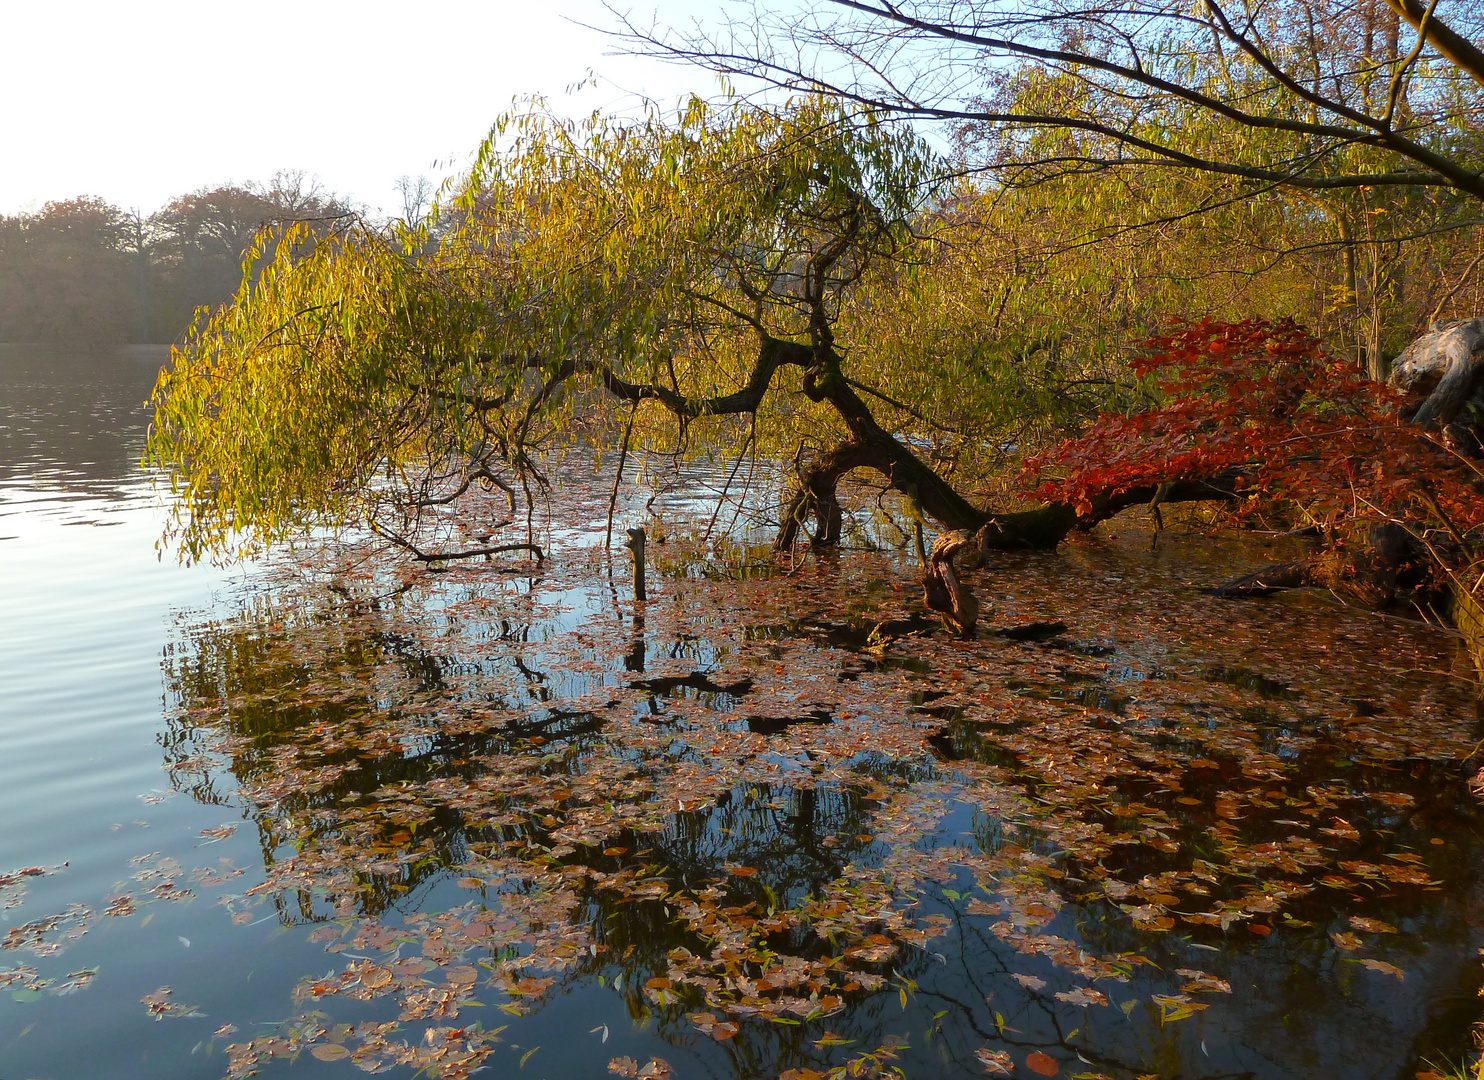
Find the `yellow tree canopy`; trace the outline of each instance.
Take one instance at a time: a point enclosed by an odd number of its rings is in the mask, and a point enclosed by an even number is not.
[[[156,385],[148,461],[168,469],[180,497],[171,533],[186,558],[235,556],[314,527],[371,526],[393,537],[410,538],[425,510],[453,499],[477,480],[500,484],[534,469],[534,452],[594,400],[568,388],[586,382],[623,401],[658,403],[659,413],[682,425],[720,415],[819,408],[769,399],[782,369],[797,382],[810,370],[827,384],[845,355],[833,338],[843,312],[886,267],[900,275],[920,239],[913,231],[935,191],[932,157],[909,129],[823,100],[804,100],[779,109],[693,100],[676,115],[560,121],[537,107],[499,120],[468,175],[424,222],[385,229],[350,219],[326,236],[298,227],[262,240],[246,262],[245,282],[233,301],[200,320]]]

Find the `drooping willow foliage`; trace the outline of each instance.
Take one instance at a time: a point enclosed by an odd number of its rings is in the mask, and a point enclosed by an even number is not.
[[[355,220],[325,238],[291,230],[234,300],[199,322],[157,385],[149,458],[169,469],[182,496],[174,531],[185,555],[238,554],[313,526],[367,524],[405,535],[421,513],[477,481],[505,484],[536,474],[538,451],[593,417],[603,385],[630,387],[638,423],[704,439],[720,417],[758,413],[759,449],[780,447],[794,428],[822,422],[785,392],[769,396],[770,378],[741,400],[729,397],[757,380],[760,343],[826,333],[884,265],[900,265],[920,242],[914,230],[933,196],[931,157],[910,130],[814,100],[775,110],[693,101],[674,117],[561,121],[538,109],[499,121],[470,172],[423,224],[386,230]]]

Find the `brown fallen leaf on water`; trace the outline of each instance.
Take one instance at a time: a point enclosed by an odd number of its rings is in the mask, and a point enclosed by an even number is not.
[[[1415,798],[1408,793],[1400,792],[1381,791],[1368,793],[1368,797],[1391,807],[1398,808],[1410,806],[1415,803]]]
[[[1220,978],[1195,969],[1177,969],[1176,974],[1188,980],[1182,987],[1183,992],[1232,993],[1232,989],[1230,983]]]
[[[736,1035],[740,1029],[736,1023],[728,1021],[720,1021],[713,1013],[695,1013],[689,1015],[689,1019],[698,1030],[719,1042],[724,1041]]]
[[[63,981],[50,988],[50,993],[57,996],[66,996],[80,991],[88,987],[97,976],[99,968],[85,968],[78,971],[69,973]]]
[[[394,977],[392,972],[382,967],[372,967],[361,974],[360,980],[363,985],[372,989],[378,989],[390,985],[393,981]]]
[[[1405,981],[1405,971],[1389,963],[1373,959],[1361,959],[1358,963],[1370,970],[1396,977],[1400,981]]]
[[[982,1048],[975,1051],[975,1056],[984,1067],[986,1072],[991,1075],[1008,1075],[1012,1073],[1015,1067],[1011,1056],[1007,1051]]]
[[[1060,1001],[1079,1006],[1087,1006],[1094,1005],[1105,1006],[1109,1003],[1106,995],[1099,991],[1089,988],[1080,988],[1069,991],[1056,992],[1055,998]]]
[[[172,988],[165,986],[145,996],[140,1001],[146,1005],[148,1013],[157,1021],[170,1017],[200,1017],[204,1015],[197,1010],[197,1006],[171,1002]]]
[[[653,1057],[641,1068],[633,1058],[627,1057],[614,1058],[609,1062],[608,1069],[619,1076],[641,1080],[667,1080],[672,1074],[671,1066],[663,1059]]]
[[[1025,1064],[1032,1071],[1044,1076],[1056,1076],[1059,1071],[1059,1064],[1055,1059],[1044,1053],[1037,1051],[1028,1055]]]

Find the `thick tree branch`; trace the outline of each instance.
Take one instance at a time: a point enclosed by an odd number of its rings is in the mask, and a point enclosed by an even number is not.
[[[1429,7],[1414,0],[1386,0],[1389,7],[1415,30],[1420,30],[1426,20],[1426,39],[1445,57],[1484,86],[1484,51],[1446,25],[1435,16],[1428,18]]]

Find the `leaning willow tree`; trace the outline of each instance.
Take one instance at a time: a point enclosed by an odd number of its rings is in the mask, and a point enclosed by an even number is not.
[[[536,110],[500,121],[464,183],[421,226],[383,230],[352,220],[328,237],[291,233],[247,280],[234,300],[203,320],[175,355],[156,388],[149,458],[170,471],[180,496],[172,534],[188,558],[237,554],[314,527],[359,525],[425,560],[484,554],[507,546],[490,540],[496,522],[464,538],[438,532],[439,513],[479,484],[505,489],[512,513],[541,486],[540,451],[606,407],[617,421],[692,445],[729,439],[761,453],[791,447],[801,438],[813,449],[783,516],[780,542],[789,545],[812,517],[816,542],[834,542],[842,524],[835,484],[850,470],[871,469],[949,528],[978,528],[988,520],[873,413],[869,400],[902,415],[903,404],[870,383],[873,321],[926,268],[934,230],[947,219],[930,153],[908,127],[816,98],[778,109],[693,101],[672,118],[559,120]]]

